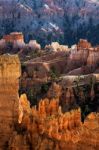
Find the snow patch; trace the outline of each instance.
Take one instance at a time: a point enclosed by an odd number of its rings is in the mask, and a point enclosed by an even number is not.
[[[46,4],[44,4],[44,6],[46,9],[50,9],[50,7]]]
[[[49,22],[50,26],[56,30],[59,30],[59,27],[57,25],[50,22],[50,24]]]

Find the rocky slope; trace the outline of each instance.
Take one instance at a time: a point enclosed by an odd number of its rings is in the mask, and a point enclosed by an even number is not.
[[[90,43],[88,41],[84,40],[80,40],[77,45],[73,46],[70,48],[62,49],[62,47],[60,44],[57,49],[57,47],[56,44],[52,44],[54,45],[52,48],[52,45],[47,46],[47,49],[49,46],[49,51],[50,53],[47,52],[45,55],[32,59],[29,60],[23,63],[22,70],[23,70],[22,77],[23,83],[28,86],[28,85],[32,85],[34,83],[46,82],[51,80],[58,79],[64,76],[76,76],[87,75],[92,73],[97,74],[99,73],[99,50],[98,46],[96,47],[92,47]]]
[[[94,44],[99,44],[98,40],[99,36],[98,38],[99,32],[98,34],[99,22],[99,1],[97,0],[55,0],[57,1],[51,0],[24,0],[1,0],[0,3],[0,30],[1,36],[5,34],[9,33],[13,31],[22,31],[25,35],[25,39],[27,40],[32,39],[36,39],[40,44],[44,45],[53,41],[57,41],[63,43],[71,45],[76,42],[81,38],[87,38]]]

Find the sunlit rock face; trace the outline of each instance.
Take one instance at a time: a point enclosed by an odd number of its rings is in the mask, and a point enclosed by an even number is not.
[[[3,36],[3,38],[5,41],[6,42],[12,42],[13,43],[17,41],[23,42],[24,40],[23,34],[18,32],[15,32],[11,33],[8,35]]]
[[[99,73],[99,50],[98,46],[94,47],[90,45],[92,44],[86,40],[82,39],[78,42],[78,44],[71,47],[66,50],[62,50],[62,45],[57,44],[59,43],[54,43],[53,48],[54,49],[55,47],[55,50],[52,50],[52,46],[51,45],[47,45],[44,49],[49,51],[46,51],[46,55],[42,55],[42,56],[31,59],[26,62],[25,63],[26,68],[25,72],[27,75],[25,79],[28,80],[29,77],[31,77],[31,80],[37,80],[42,82],[43,81],[49,81],[47,80],[51,79],[51,73],[53,73],[53,71],[56,76],[67,75],[72,75],[70,76],[79,75],[87,75],[93,73]],[[58,49],[57,47],[58,45],[60,50],[56,50]],[[22,74],[22,78],[24,78],[24,74]],[[32,83],[33,82],[29,83],[32,84]],[[23,71],[24,73],[24,70]]]
[[[30,53],[30,55],[33,51],[37,51],[41,50],[41,45],[39,43],[38,44],[36,40],[30,40],[29,43],[25,43],[24,40],[24,34],[21,32],[10,32],[12,33],[3,36],[0,40],[0,54],[11,53],[9,54],[14,54],[18,53],[21,58],[21,55],[23,55],[23,57],[26,57],[26,54]]]
[[[78,50],[87,49],[91,48],[92,47],[91,44],[92,43],[90,43],[86,40],[80,39],[79,44],[78,42],[77,48]]]
[[[99,61],[99,51],[94,49],[93,50],[92,52],[90,49],[89,54],[89,55],[87,59],[87,64],[90,65],[94,65],[92,64],[98,65]]]
[[[3,55],[1,56],[0,57],[0,149],[3,149],[7,146],[9,139],[11,136],[14,129],[14,123],[17,122],[18,116],[18,110],[19,104],[18,91],[19,87],[18,78],[19,78],[21,73],[20,68],[20,62],[18,56]]]
[[[76,69],[80,67],[86,63],[87,58],[89,54],[89,49],[91,44],[86,40],[82,40],[82,38],[77,45],[78,46],[74,49],[75,50],[71,49],[71,53],[69,57],[67,67],[67,71],[69,70],[73,71],[71,70]]]
[[[22,33],[20,32],[15,32],[11,33],[9,35],[5,35],[3,36],[3,40],[4,40],[6,44],[11,43],[12,43],[14,49],[15,48],[21,48],[25,46],[24,39],[24,37]]]
[[[44,135],[45,135],[47,141],[50,145],[50,141],[47,139],[51,138],[53,142],[54,138],[57,141],[69,142],[70,141],[74,143],[78,141],[79,141],[79,137],[77,137],[77,132],[76,135],[74,133],[77,128],[79,133],[79,127],[83,126],[82,125],[81,120],[81,116],[80,109],[77,109],[70,112],[68,112],[64,114],[62,112],[57,99],[52,99],[50,100],[46,98],[40,101],[38,105],[38,109],[36,106],[31,109],[29,109],[29,103],[24,93],[20,98],[20,111],[19,118],[21,125],[20,123],[20,128],[24,127],[27,131],[22,135],[14,134],[13,135],[10,139],[9,147],[15,148],[19,148],[20,149],[21,147],[28,148],[29,150],[30,144],[32,149],[36,149],[36,147],[40,146],[40,149],[44,149],[45,150],[47,145],[46,146]],[[22,140],[22,136],[24,141],[25,138],[25,141],[23,145],[19,144],[19,139]],[[38,145],[36,145],[37,137],[39,138],[38,141]],[[41,138],[42,136],[42,140],[40,140]],[[28,140],[29,142],[29,143],[27,142]],[[21,116],[21,120],[20,118]],[[28,132],[28,136],[27,134]],[[72,135],[72,139],[71,137]]]
[[[35,49],[40,50],[41,48],[40,44],[38,44],[36,40],[30,40],[29,44],[28,45],[29,47],[34,49],[37,50]]]
[[[68,58],[67,67],[66,65],[65,73],[67,73],[69,75],[82,75],[91,73],[95,72],[95,71],[98,67],[99,57],[99,53],[98,46],[94,47],[86,40],[82,39],[81,38],[77,45],[78,46],[73,49],[73,47],[71,47],[71,53]]]
[[[85,150],[83,149],[90,150],[98,150],[99,148],[99,144],[98,140],[99,136],[99,114],[93,113],[88,116],[85,121],[83,125],[81,122],[81,112],[79,108],[65,113],[62,113],[61,108],[58,103],[58,99],[53,99],[49,100],[48,98],[43,99],[39,102],[38,107],[32,107],[30,110],[29,105],[29,103],[25,94],[22,94],[20,98],[21,104],[20,102],[21,109],[21,113],[23,113],[23,116],[21,120],[20,125],[21,132],[18,135],[18,132],[14,133],[10,139],[9,146],[11,148],[14,150],[16,147],[16,149],[20,149],[22,148],[28,150],[33,149],[35,150],[39,148],[40,150],[44,150],[48,149],[53,150],[64,150],[67,148],[70,150]]]
[[[19,103],[19,117],[18,122],[21,123],[22,121],[23,116],[24,118],[24,114],[27,115],[25,114],[30,114],[31,113],[30,104],[28,100],[27,101],[27,97],[26,94],[24,94],[20,96]]]
[[[52,42],[51,45],[47,45],[45,46],[45,50],[49,50],[54,52],[63,51],[68,51],[69,49],[67,45],[61,45],[57,42]]]

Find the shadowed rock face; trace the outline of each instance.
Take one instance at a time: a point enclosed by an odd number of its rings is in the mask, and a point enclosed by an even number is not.
[[[20,62],[18,56],[3,55],[1,56],[0,57],[0,149],[4,149],[4,147],[7,147],[7,144],[12,133],[14,129],[14,124],[17,120],[18,116],[18,109],[19,105],[18,96],[18,87],[19,89],[18,78],[19,78],[21,73],[20,68]]]

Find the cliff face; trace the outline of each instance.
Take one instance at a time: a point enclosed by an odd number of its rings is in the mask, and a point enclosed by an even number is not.
[[[3,55],[1,56],[0,57],[0,149],[4,149],[4,147],[7,147],[9,139],[11,136],[13,132],[14,128],[14,123],[17,121],[18,117],[18,109],[19,105],[18,96],[18,91],[19,87],[18,78],[19,78],[21,73],[20,68],[20,63],[18,57],[18,56]]]

